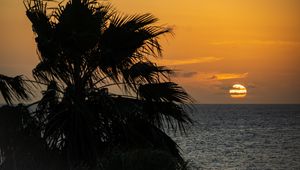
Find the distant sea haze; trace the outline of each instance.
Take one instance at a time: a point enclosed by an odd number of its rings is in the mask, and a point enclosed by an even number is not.
[[[195,120],[194,126],[187,129],[187,135],[176,134],[169,132],[172,138],[176,140],[183,152],[184,157],[189,161],[189,165],[195,169],[286,169],[300,169],[300,105],[194,105],[194,110],[191,117]]]

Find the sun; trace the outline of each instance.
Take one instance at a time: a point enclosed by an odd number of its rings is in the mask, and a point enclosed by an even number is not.
[[[234,84],[230,90],[229,91],[230,96],[233,98],[242,98],[246,97],[247,93],[247,91],[246,87],[240,84]]]

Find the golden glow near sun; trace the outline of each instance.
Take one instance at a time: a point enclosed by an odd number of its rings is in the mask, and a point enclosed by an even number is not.
[[[242,98],[246,97],[247,93],[247,90],[243,85],[239,84],[234,84],[236,85],[233,85],[231,89],[229,91],[231,97],[234,98]]]

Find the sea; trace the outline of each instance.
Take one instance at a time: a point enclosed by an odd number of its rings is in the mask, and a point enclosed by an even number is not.
[[[181,149],[183,157],[188,161],[188,164],[192,170],[204,169],[237,170],[300,170],[300,105],[194,105],[190,115],[194,121],[193,126],[187,126],[186,133],[170,132],[168,133],[178,144]]]

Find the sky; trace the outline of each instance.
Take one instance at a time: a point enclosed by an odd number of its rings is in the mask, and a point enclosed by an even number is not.
[[[134,14],[151,13],[161,20],[157,24],[172,27],[175,35],[160,38],[164,53],[164,58],[155,60],[158,64],[165,65],[177,71],[172,79],[182,86],[195,99],[196,103],[211,104],[219,103],[226,104],[242,103],[247,104],[300,104],[300,49],[300,0],[294,0],[177,0],[110,0],[115,9],[125,14]],[[38,63],[34,38],[30,24],[25,15],[25,9],[21,0],[1,0],[0,11],[0,73],[12,76],[22,74],[30,77],[32,68]],[[247,89],[247,96],[242,98],[232,98],[229,93],[230,88],[235,84],[243,84]]]

